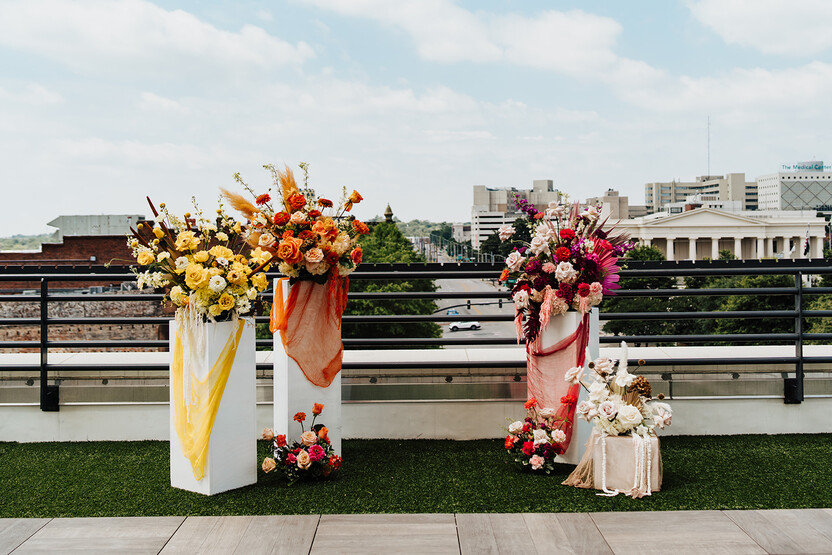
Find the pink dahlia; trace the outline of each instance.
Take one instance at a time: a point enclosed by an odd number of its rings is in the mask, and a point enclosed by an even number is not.
[[[309,449],[309,454],[311,461],[316,462],[322,460],[325,456],[325,451],[321,446],[316,444],[317,445],[312,445]]]

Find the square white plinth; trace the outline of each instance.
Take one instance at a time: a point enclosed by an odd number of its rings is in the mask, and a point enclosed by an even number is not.
[[[224,389],[210,436],[204,474],[201,480],[195,479],[190,460],[184,455],[174,422],[174,388],[170,388],[171,411],[170,416],[170,458],[171,486],[185,490],[210,495],[256,483],[257,479],[257,456],[256,441],[258,432],[255,415],[256,395],[255,329],[253,320],[246,319],[229,376]],[[214,365],[234,329],[232,322],[206,323],[202,330],[206,352],[205,373]],[[170,352],[172,357],[177,328],[176,319],[170,322]],[[188,357],[188,348],[185,344],[185,356]]]

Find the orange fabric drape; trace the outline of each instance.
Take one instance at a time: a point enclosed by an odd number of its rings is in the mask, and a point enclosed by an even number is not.
[[[308,380],[315,385],[327,388],[340,371],[342,366],[343,346],[341,338],[341,324],[343,311],[346,306],[349,282],[347,278],[332,277],[324,285],[305,280],[299,281],[291,286],[288,300],[284,300],[282,283],[289,278],[281,278],[275,286],[274,299],[271,315],[270,330],[274,333],[279,332],[286,352],[298,365]]]
[[[539,408],[554,408],[559,407],[556,415],[557,421],[566,418],[567,422],[562,429],[566,434],[566,439],[563,443],[564,449],[568,448],[571,438],[576,404],[567,405],[561,403],[561,397],[571,395],[576,401],[581,390],[579,384],[572,385],[564,380],[564,374],[570,368],[584,365],[586,348],[589,340],[589,315],[585,314],[574,332],[548,349],[540,349],[540,337],[527,345],[527,397],[537,399]]]

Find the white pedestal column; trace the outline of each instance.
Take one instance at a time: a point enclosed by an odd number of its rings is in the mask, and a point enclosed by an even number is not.
[[[255,329],[253,320],[246,319],[227,382],[224,388],[210,435],[203,477],[196,481],[190,459],[183,454],[182,446],[176,429],[174,387],[170,386],[170,463],[171,483],[173,487],[204,494],[210,495],[256,483],[257,479],[257,462],[256,441],[258,433],[255,414],[256,406],[256,384]],[[236,329],[233,322],[205,323],[201,328],[204,350],[204,359],[201,364],[193,364],[198,379],[205,379]],[[190,352],[187,340],[183,336],[184,348],[183,373],[186,377],[184,383],[188,385]],[[170,322],[170,352],[173,357],[177,328],[176,319]],[[189,390],[186,386],[182,390],[186,403],[189,396]],[[208,388],[214,387],[214,383],[208,382]]]
[[[719,238],[711,238],[711,260],[719,260]]]
[[[571,441],[566,452],[556,458],[556,462],[576,465],[582,459],[593,426],[582,419],[576,418],[573,424]],[[568,312],[564,316],[551,318],[548,325],[541,335],[541,349],[547,349],[575,331],[580,320],[580,315],[575,312]],[[598,307],[590,312],[589,347],[589,359],[585,360],[585,367],[588,362],[600,357],[599,344],[599,334],[600,328]],[[587,392],[582,386],[579,391],[577,404],[587,399]],[[561,369],[564,374],[570,367]]]
[[[689,252],[688,259],[695,261],[697,258],[697,247],[696,249],[697,242],[697,238],[688,238],[689,246]]]
[[[675,260],[675,250],[674,246],[675,238],[669,236],[666,240],[666,258],[669,262]]]
[[[734,256],[738,259],[742,260],[743,259],[742,250],[742,238],[734,238]]]
[[[305,429],[308,430],[312,417],[311,413],[314,403],[322,403],[325,407],[317,423],[322,423],[328,428],[330,441],[336,454],[341,455],[342,426],[341,421],[341,373],[339,372],[330,385],[324,388],[313,384],[305,376],[296,361],[287,355],[279,333],[273,335],[274,411],[274,434],[285,434],[290,442],[298,439],[301,432],[300,424],[293,421],[293,416],[298,412],[306,413]],[[290,288],[287,280],[274,280],[274,287],[282,286],[284,302],[288,301]]]

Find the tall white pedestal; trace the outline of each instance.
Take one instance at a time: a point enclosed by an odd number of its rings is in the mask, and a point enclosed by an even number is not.
[[[574,332],[581,319],[581,315],[576,312],[568,312],[564,315],[551,318],[548,325],[541,335],[541,350],[549,348]],[[573,423],[571,440],[567,450],[564,454],[557,456],[556,462],[577,465],[583,456],[587,442],[594,426],[580,418],[574,418]],[[588,343],[590,359],[585,360],[584,368],[588,362],[600,356],[599,345],[599,311],[597,307],[590,312],[589,327],[589,339]],[[578,399],[578,403],[588,398],[585,388],[580,387]],[[575,363],[573,361],[570,366],[562,369],[563,374]]]
[[[301,432],[301,425],[293,421],[293,416],[298,412],[304,412],[308,416],[303,428],[308,430],[312,417],[311,413],[314,403],[322,403],[325,407],[317,422],[323,424],[328,428],[330,441],[336,454],[341,455],[342,426],[341,421],[341,373],[339,372],[328,387],[321,387],[313,384],[305,376],[295,360],[287,355],[279,331],[273,335],[274,385],[274,434],[285,434],[289,442],[298,440]],[[288,281],[275,279],[274,287],[282,286],[284,303],[288,301],[290,289]]]
[[[190,459],[183,454],[181,442],[176,430],[174,388],[172,382],[170,389],[170,460],[171,483],[173,487],[204,494],[210,495],[256,483],[258,466],[256,445],[257,429],[255,414],[256,404],[256,394],[255,329],[253,320],[246,319],[238,344],[236,354],[218,408],[210,435],[203,477],[199,481],[195,477]],[[198,379],[204,379],[219,357],[231,335],[237,330],[232,322],[207,323],[202,328],[205,359],[202,364],[194,364],[199,373]],[[188,374],[190,353],[187,341],[183,335],[184,351],[183,374]],[[176,319],[170,322],[170,352],[173,357],[177,326]],[[182,391],[185,396],[189,392],[186,386]],[[207,383],[208,387],[213,387],[215,383]]]

